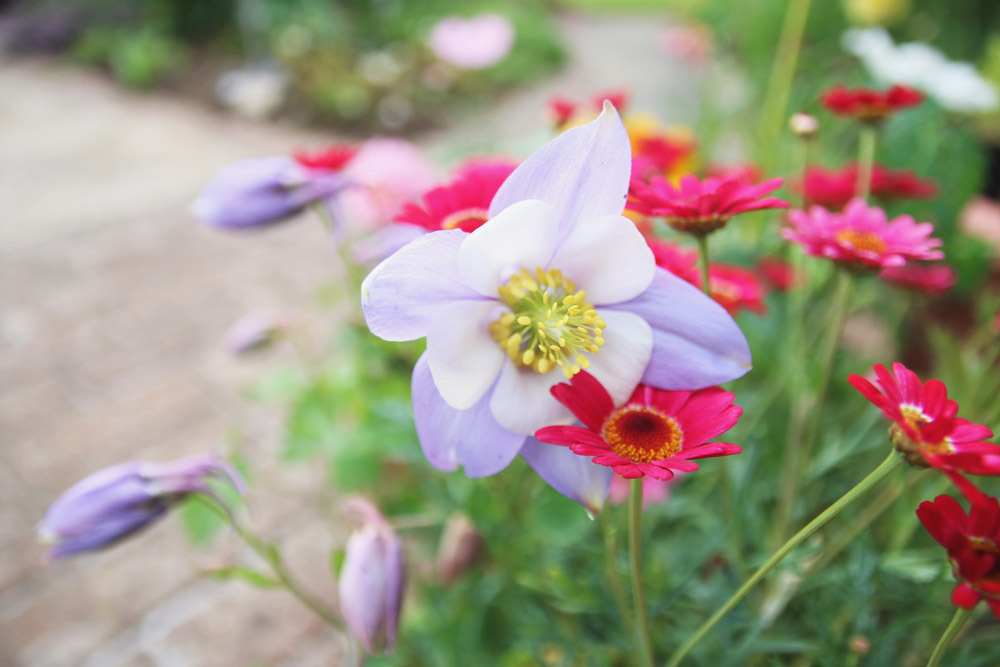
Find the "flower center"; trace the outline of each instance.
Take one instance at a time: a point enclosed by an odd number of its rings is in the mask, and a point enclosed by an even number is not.
[[[507,284],[498,288],[500,299],[511,309],[490,325],[490,333],[500,346],[518,366],[530,368],[543,375],[558,365],[567,379],[591,364],[584,353],[597,353],[604,342],[603,331],[606,325],[591,304],[585,301],[585,292],[576,290],[576,286],[557,269],[547,271],[537,268],[534,277],[524,268],[512,276]]]
[[[629,405],[615,412],[605,423],[602,430],[603,438],[615,453],[637,462],[650,462],[668,459],[680,451],[683,443],[683,432],[677,422],[672,418],[646,406],[633,406]]]
[[[487,210],[482,208],[468,208],[451,213],[444,218],[441,223],[441,228],[446,230],[459,228],[467,232],[472,232],[488,220],[489,216]]]
[[[947,437],[937,443],[933,443],[922,440],[918,442],[912,441],[905,431],[897,424],[893,423],[889,428],[890,438],[896,448],[900,452],[910,465],[919,468],[926,468],[930,467],[924,455],[934,456],[953,452],[952,444]],[[911,405],[901,405],[900,409],[905,422],[919,433],[921,433],[923,426],[932,420],[918,407]]]
[[[886,243],[877,234],[870,232],[861,232],[849,229],[840,231],[836,235],[836,240],[850,245],[857,250],[872,252],[878,254],[884,253],[888,247]]]

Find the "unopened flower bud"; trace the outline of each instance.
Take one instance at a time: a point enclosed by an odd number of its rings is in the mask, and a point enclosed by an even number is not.
[[[384,651],[391,653],[395,643],[405,581],[403,556],[401,542],[385,519],[370,502],[360,499],[352,499],[348,506],[363,518],[365,524],[348,538],[345,556],[338,583],[341,613],[352,635],[361,642],[369,653]]]
[[[850,650],[854,653],[860,655],[864,655],[868,654],[871,648],[871,643],[869,639],[862,635],[856,635],[850,639]]]
[[[442,582],[446,585],[451,583],[465,572],[475,561],[481,552],[483,540],[472,522],[464,514],[456,513],[450,517],[444,528],[439,546],[436,565],[438,574]]]
[[[156,521],[181,500],[193,493],[213,494],[208,482],[213,478],[226,480],[242,491],[242,481],[230,465],[213,454],[191,456],[169,463],[129,462],[106,468],[83,479],[60,496],[51,506],[37,528],[40,539],[51,546],[47,556],[57,558],[106,547],[125,538]]]
[[[804,113],[799,112],[792,115],[789,121],[789,128],[795,134],[803,138],[809,138],[815,135],[819,129],[819,122],[814,116]]]

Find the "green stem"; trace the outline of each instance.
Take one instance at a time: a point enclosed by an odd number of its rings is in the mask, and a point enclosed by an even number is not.
[[[787,107],[805,27],[810,8],[811,0],[789,0],[782,29],[771,72],[766,95],[762,108],[764,115],[762,123],[764,146],[770,147],[777,139],[785,119]]]
[[[707,296],[711,297],[710,273],[709,266],[708,234],[696,234],[695,237],[697,241],[699,250],[699,262],[702,280],[702,290]]]
[[[802,398],[794,403],[786,436],[786,460],[783,468],[780,498],[771,536],[773,545],[777,543],[787,534],[791,518],[791,508],[797,496],[800,482],[811,461],[813,445],[823,413],[822,409],[832,372],[837,348],[847,315],[850,301],[851,275],[846,271],[839,271],[838,283],[832,307],[827,338],[820,356],[821,376],[814,399]]]
[[[605,551],[607,577],[617,606],[621,615],[624,627],[633,627],[633,620],[631,611],[628,604],[628,599],[618,564],[618,547],[617,530],[611,518],[611,508],[606,508],[601,515],[601,520]]]
[[[642,500],[643,494],[643,478],[631,480],[629,503],[629,536],[632,588],[635,619],[635,632],[638,642],[639,649],[637,653],[638,664],[644,667],[652,667],[653,663],[650,637],[648,625],[645,592],[642,573],[641,534]]]
[[[875,156],[877,128],[873,123],[862,123],[859,138],[859,153],[856,189],[858,196],[867,202],[871,192],[872,173]]]
[[[194,496],[228,522],[236,534],[260,557],[269,565],[277,581],[291,594],[327,624],[337,629],[343,629],[343,624],[336,613],[306,590],[296,581],[287,567],[279,550],[273,545],[264,543],[261,539],[242,525],[228,508],[205,496],[199,494]]]
[[[793,550],[847,506],[883,479],[904,460],[893,450],[881,464],[860,482],[816,517],[778,549],[711,617],[700,626],[672,657],[667,667],[676,667],[697,643],[714,628],[723,617],[745,598],[750,591]]]
[[[958,608],[955,613],[950,623],[944,632],[929,659],[926,667],[937,667],[948,648],[969,619],[972,613],[972,609],[968,609]]]

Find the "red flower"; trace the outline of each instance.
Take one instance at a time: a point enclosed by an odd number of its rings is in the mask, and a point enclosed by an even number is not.
[[[743,182],[749,185],[758,184],[763,177],[763,171],[755,165],[751,164],[723,165],[724,164],[710,164],[706,170],[706,175],[710,177],[721,178],[734,178]]]
[[[941,240],[929,237],[934,231],[931,223],[918,223],[910,216],[900,216],[889,221],[881,208],[868,206],[862,199],[853,199],[842,213],[834,213],[816,205],[808,211],[794,210],[789,213],[789,226],[782,230],[782,236],[787,240],[802,245],[806,253],[858,268],[883,268],[903,265],[910,260],[934,260],[943,258],[943,252],[937,249],[941,244]]]
[[[300,151],[293,154],[293,159],[306,168],[336,171],[342,169],[358,152],[358,147],[350,145],[333,145],[328,148],[312,152],[306,152]]]
[[[958,404],[947,397],[947,388],[940,380],[931,379],[922,385],[917,375],[901,364],[893,363],[893,375],[882,365],[873,366],[882,392],[871,383],[859,375],[849,375],[849,382],[891,420],[890,437],[896,449],[915,467],[934,467],[947,473],[960,489],[971,498],[979,494],[960,473],[980,475],[1000,475],[1000,446],[983,441],[993,436],[991,429],[957,417]]]
[[[908,264],[903,266],[886,268],[879,273],[879,278],[899,287],[913,290],[934,297],[941,296],[955,284],[956,278],[954,270],[945,263],[937,264]]]
[[[560,129],[569,123],[576,112],[577,107],[576,103],[569,99],[561,96],[552,96],[547,103],[547,112],[555,128]]]
[[[697,252],[686,250],[682,246],[662,240],[647,237],[647,243],[652,251],[657,265],[690,283],[696,285],[700,285],[699,271],[697,265]]]
[[[993,614],[1000,620],[1000,504],[995,497],[982,496],[972,503],[968,515],[954,498],[942,494],[933,501],[922,502],[916,511],[918,517],[933,538],[946,549],[957,584],[951,598],[953,604],[964,609],[972,609],[981,599],[985,599]]]
[[[767,292],[757,275],[753,271],[737,266],[712,263],[709,267],[709,277],[711,297],[734,316],[743,308],[762,314],[767,312],[767,307],[764,301]],[[696,283],[700,286],[701,280]]]
[[[706,234],[724,226],[731,217],[743,212],[771,208],[787,208],[789,203],[773,197],[761,198],[780,187],[783,181],[779,178],[772,179],[758,185],[751,185],[736,177],[708,178],[701,181],[694,175],[688,175],[681,179],[680,188],[675,188],[664,178],[655,176],[648,185],[634,178],[631,185],[635,198],[630,200],[629,207],[646,214],[663,216],[669,225],[680,231],[699,234]]]
[[[633,178],[644,180],[657,176],[661,177],[674,171],[693,154],[695,147],[694,142],[685,138],[663,135],[638,136],[632,141],[635,145],[632,162],[632,170]]]
[[[799,189],[804,193],[806,206],[819,205],[831,210],[841,210],[857,193],[858,166],[855,162],[838,169],[827,169],[818,165],[811,165],[807,167],[804,179],[799,185]],[[903,169],[895,170],[874,164],[872,172],[871,194],[885,201],[907,198],[931,198],[937,194],[937,186],[931,181],[921,179],[911,171]]]
[[[401,212],[394,217],[395,222],[417,225],[432,231],[444,229],[460,229],[470,233],[487,221],[490,203],[500,186],[517,165],[505,162],[479,162],[469,164],[459,169],[455,179],[448,184],[434,188],[423,195],[423,205],[412,202],[405,204]]]
[[[592,96],[590,101],[591,107],[595,112],[599,112],[602,108],[605,100],[610,101],[619,112],[623,114],[630,100],[630,95],[626,89],[613,89],[601,92]]]
[[[849,89],[842,85],[837,85],[822,95],[821,100],[822,104],[837,115],[851,117],[864,122],[876,122],[884,119],[901,109],[919,104],[924,98],[922,93],[914,89],[900,85],[894,85],[885,92],[867,88]]]
[[[790,263],[782,259],[775,257],[762,257],[758,262],[758,266],[759,270],[763,276],[776,290],[784,292],[797,287],[800,282],[805,276],[796,276],[794,268]]]
[[[571,411],[585,426],[552,426],[539,429],[534,436],[540,441],[569,447],[574,453],[592,458],[593,462],[611,467],[625,478],[634,479],[647,475],[660,480],[671,480],[675,471],[690,472],[699,469],[692,459],[732,455],[742,451],[741,447],[727,443],[704,443],[735,426],[743,410],[732,404],[733,394],[715,386],[695,391],[665,391],[640,384],[625,405],[616,408],[605,388],[585,370],[573,376],[569,384],[562,383],[552,387],[551,394]]]

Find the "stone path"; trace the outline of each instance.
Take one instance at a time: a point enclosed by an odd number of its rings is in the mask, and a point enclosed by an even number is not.
[[[121,91],[99,75],[45,63],[0,61],[0,518],[0,665],[35,667],[143,665],[329,665],[341,662],[346,644],[285,594],[204,580],[198,570],[248,556],[232,539],[221,539],[204,552],[192,551],[173,517],[112,550],[44,567],[32,528],[58,493],[91,471],[128,459],[164,460],[211,449],[237,424],[246,435],[245,450],[260,463],[275,460],[281,414],[246,405],[238,391],[273,362],[235,362],[222,353],[219,339],[231,322],[250,309],[271,306],[310,307],[312,289],[338,271],[334,253],[313,224],[288,224],[262,234],[223,235],[201,228],[187,212],[193,196],[219,168],[239,158],[287,153],[291,148],[321,146],[332,137],[291,128],[237,121],[196,105],[157,94],[137,95]],[[656,48],[663,22],[642,17],[565,17],[562,22],[573,56],[566,71],[534,88],[509,95],[483,117],[470,118],[422,140],[437,156],[490,147],[529,151],[545,140],[539,119],[546,99],[555,92],[580,96],[623,84],[636,92],[637,106],[688,120],[695,114],[693,85]],[[321,472],[305,466],[259,466],[268,469],[253,481],[254,518],[264,533],[284,544],[294,570],[326,599],[335,600],[335,589],[325,565],[336,535]],[[319,321],[317,342],[333,323]]]

